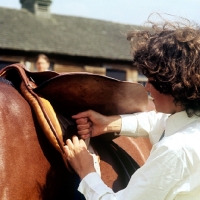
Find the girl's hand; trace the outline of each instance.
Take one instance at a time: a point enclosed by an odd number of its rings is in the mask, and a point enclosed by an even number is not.
[[[66,142],[67,145],[64,146],[65,154],[66,152],[67,159],[71,166],[79,176],[81,179],[91,172],[95,172],[95,171],[92,154],[91,156],[89,152],[88,153],[87,147],[84,141],[85,140],[80,139],[80,141],[77,136],[73,136],[71,141],[69,138]]]
[[[76,120],[79,137],[83,139],[86,139],[90,137],[94,137],[99,135],[111,132],[115,132],[119,133],[121,129],[121,117],[118,115],[109,116],[105,116],[99,113],[92,110],[87,110],[89,111],[82,112],[72,116],[72,118]]]

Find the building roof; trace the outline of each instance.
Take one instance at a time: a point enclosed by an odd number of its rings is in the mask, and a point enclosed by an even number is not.
[[[49,18],[37,16],[25,9],[17,10],[0,7],[0,49],[5,50],[14,50],[40,52],[62,55],[75,56],[80,56],[100,58],[120,60],[131,60],[130,47],[129,43],[126,39],[126,32],[136,27],[134,26],[104,21],[85,18],[62,15],[51,14]]]

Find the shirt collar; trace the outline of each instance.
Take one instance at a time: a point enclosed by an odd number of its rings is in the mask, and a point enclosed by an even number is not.
[[[197,121],[195,120],[200,119],[200,117],[199,117],[195,115],[191,117],[188,117],[186,111],[181,111],[169,116],[166,122],[165,131],[165,136],[169,136],[177,132],[182,129],[182,128],[186,126],[194,121]]]

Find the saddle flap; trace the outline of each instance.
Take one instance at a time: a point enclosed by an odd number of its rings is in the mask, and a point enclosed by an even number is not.
[[[109,77],[87,73],[67,73],[54,77],[45,82],[34,89],[34,92],[38,94],[46,99],[48,99],[56,111],[57,111],[66,117],[70,117],[74,114],[90,109],[94,110],[101,113],[105,115],[124,114],[128,114],[136,112],[144,111],[148,103],[148,96],[146,91],[144,87],[140,84],[131,82],[121,81]]]

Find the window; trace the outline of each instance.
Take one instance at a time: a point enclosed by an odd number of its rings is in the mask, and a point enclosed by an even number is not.
[[[113,78],[123,81],[126,81],[126,71],[124,70],[111,69],[107,68],[106,71],[106,75]]]
[[[137,79],[138,83],[142,84],[144,87],[146,84],[147,80],[146,76],[145,76],[140,72],[138,72],[138,78]]]

